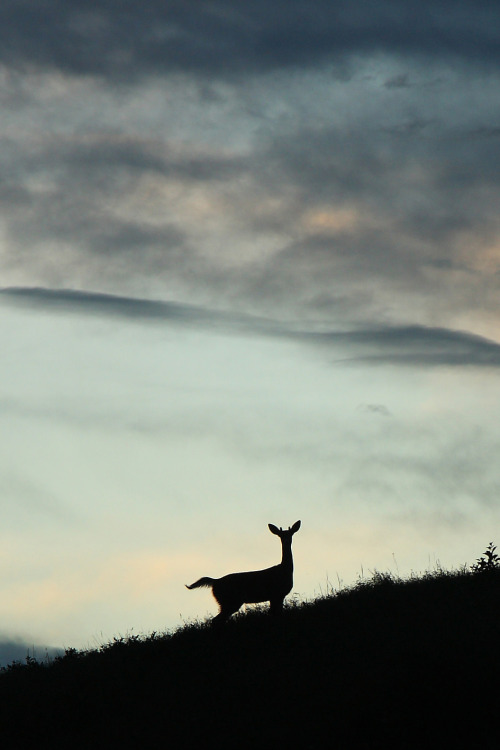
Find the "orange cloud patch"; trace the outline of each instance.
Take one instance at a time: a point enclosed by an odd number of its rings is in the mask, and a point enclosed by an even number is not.
[[[334,234],[340,232],[349,231],[355,228],[359,224],[360,220],[359,212],[351,208],[344,208],[342,209],[314,209],[306,213],[304,219],[304,224],[309,231],[330,233]]]
[[[184,583],[189,583],[191,577],[203,569],[203,559],[187,553],[173,554],[147,553],[114,556],[106,560],[77,564],[73,567],[53,572],[51,576],[41,580],[20,582],[16,585],[2,591],[3,604],[9,615],[9,620],[39,620],[69,616],[72,612],[103,602],[110,605],[113,600],[133,604],[157,597],[161,594],[167,598],[173,587],[181,592]]]

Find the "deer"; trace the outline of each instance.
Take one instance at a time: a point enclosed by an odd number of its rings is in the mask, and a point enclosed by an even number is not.
[[[245,572],[232,573],[219,578],[202,577],[191,585],[185,585],[188,590],[204,587],[211,588],[213,595],[219,606],[219,612],[212,620],[212,625],[216,626],[225,622],[246,603],[259,603],[269,601],[271,614],[276,615],[281,614],[285,597],[291,590],[293,586],[292,536],[299,530],[301,524],[300,520],[287,529],[278,528],[273,524],[268,524],[269,531],[280,538],[282,547],[282,556],[281,563],[272,567],[261,570]]]

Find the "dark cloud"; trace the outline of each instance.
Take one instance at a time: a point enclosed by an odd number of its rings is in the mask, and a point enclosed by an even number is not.
[[[362,122],[357,128],[305,127],[256,142],[249,156],[205,154],[110,134],[48,143],[32,153],[5,156],[7,177],[0,189],[10,210],[5,217],[6,251],[11,266],[32,271],[36,284],[65,285],[69,277],[76,286],[108,289],[128,278],[169,278],[182,289],[181,298],[188,299],[192,290],[202,303],[280,310],[286,306],[342,314],[348,322],[370,314],[380,317],[388,305],[398,305],[398,295],[422,299],[418,322],[427,323],[425,308],[433,316],[477,306],[477,286],[482,286],[481,307],[492,310],[498,309],[498,282],[491,253],[484,268],[480,255],[495,243],[500,176],[498,149],[492,149],[492,135],[467,139],[452,137],[440,126],[425,135],[411,127],[405,135]],[[257,251],[273,237],[274,252],[246,263],[237,243],[246,233]],[[207,213],[216,219],[200,233],[206,218],[185,212],[195,189],[212,206]],[[205,242],[236,244],[229,256],[238,262],[215,261],[205,250]],[[150,176],[152,187],[141,195],[141,187]],[[129,202],[133,209],[124,214],[119,204]],[[156,203],[159,207],[153,221],[147,215]],[[48,185],[41,191],[36,179]]]
[[[195,153],[193,147],[189,150],[176,149],[164,141],[128,136],[118,132],[101,132],[97,135],[88,134],[67,139],[55,139],[47,141],[46,147],[41,150],[38,157],[27,161],[27,167],[60,170],[80,178],[98,173],[100,182],[107,176],[115,182],[121,175],[132,177],[146,173],[156,173],[164,177],[186,181],[214,181],[230,179],[238,176],[243,166],[241,160],[220,155]]]
[[[227,182],[237,179],[244,169],[244,159],[202,152],[194,148],[172,147],[168,143],[102,131],[99,135],[82,134],[69,137],[41,139],[23,149],[12,138],[0,156],[4,175],[0,180],[0,194],[4,208],[9,207],[5,228],[9,241],[4,257],[10,257],[11,265],[41,270],[53,267],[54,254],[58,255],[58,267],[62,275],[82,272],[92,283],[99,277],[110,281],[128,275],[153,275],[159,272],[175,274],[178,278],[202,274],[206,265],[188,236],[192,230],[182,218],[185,192],[201,186],[202,190],[219,189]],[[122,211],[121,204],[135,200],[146,178],[153,184],[136,202],[135,211]],[[159,205],[155,219],[145,216],[152,203]],[[170,185],[174,186],[167,202],[163,197],[161,190]],[[54,270],[56,275],[47,277],[54,283],[58,272]],[[99,258],[107,259],[104,266]]]
[[[277,331],[281,330],[278,326],[261,318],[220,312],[194,305],[150,300],[65,289],[57,290],[42,288],[2,288],[0,292],[0,296],[11,303],[34,307],[43,310],[66,313],[95,314],[123,318],[131,320],[160,321],[182,325],[191,325],[197,327],[206,325],[223,329],[230,327],[239,330],[246,327],[247,331]]]
[[[485,0],[463,0],[459,2],[426,0],[395,3],[389,0],[374,3],[369,0],[336,3],[320,0],[312,5],[303,0],[293,3],[277,0],[271,4],[262,0],[237,6],[228,0],[206,1],[185,0],[166,3],[152,0],[146,4],[138,4],[133,0],[106,0],[91,6],[82,0],[6,0],[0,11],[0,49],[3,62],[10,65],[56,68],[80,74],[112,75],[123,78],[151,73],[193,72],[200,76],[246,74],[296,66],[310,66],[326,60],[341,61],[353,55],[381,52],[473,59],[489,65],[498,63],[499,48],[495,30],[498,24],[498,8]]]
[[[73,311],[83,313],[92,313],[116,315],[127,318],[158,319],[173,321],[194,321],[199,322],[207,313],[200,308],[174,303],[152,301],[119,296],[72,290],[53,290],[41,288],[5,288],[0,290],[1,295],[13,301],[20,301],[25,305],[36,306],[46,310]]]
[[[163,282],[166,297],[275,315],[324,315],[349,326],[367,319],[456,325],[457,313],[498,313],[500,264],[496,259],[500,162],[496,70],[476,66],[495,62],[498,51],[492,34],[498,11],[485,2],[355,3],[255,3],[238,6],[227,2],[101,3],[95,8],[83,2],[7,3],[0,8],[0,55],[11,68],[9,111],[15,126],[5,127],[0,154],[0,198],[5,209],[3,267],[10,271],[6,283],[87,288],[133,295],[156,294]],[[80,72],[81,100],[72,92]],[[177,71],[183,76],[168,80],[161,77]],[[118,86],[117,78],[140,85]]]
[[[52,659],[57,656],[63,654],[63,649],[51,648],[36,646],[32,643],[28,643],[19,638],[10,638],[0,636],[0,667],[6,667],[16,662],[25,663],[27,658],[35,659],[42,662]]]
[[[491,133],[474,138],[457,123],[433,121],[427,118],[415,119],[391,130],[381,126],[381,113],[377,112],[376,122],[361,120],[349,129],[327,126],[305,128],[290,135],[282,135],[271,144],[263,158],[267,165],[267,177],[273,189],[280,184],[293,184],[299,202],[308,201],[309,205],[326,203],[338,207],[355,201],[367,211],[383,211],[397,219],[415,216],[424,230],[423,212],[431,222],[436,214],[447,217],[450,225],[467,220],[470,224],[480,210],[484,219],[492,209],[491,204],[473,193],[474,188],[488,185],[496,191],[500,188],[500,156],[491,147]],[[431,128],[427,134],[422,132],[427,126]]]
[[[423,366],[455,366],[496,367],[500,366],[500,344],[490,340],[467,332],[421,326],[385,326],[356,331],[312,334],[308,334],[308,339],[324,346],[338,345],[354,349],[353,360],[365,362],[398,365]]]
[[[145,143],[115,134],[101,133],[96,137],[48,138],[26,143],[25,148],[11,139],[3,150],[0,158],[3,176],[0,185],[3,208],[8,207],[6,230],[11,248],[4,253],[11,256],[13,264],[35,267],[50,259],[59,247],[60,267],[65,274],[69,265],[76,266],[74,252],[112,255],[134,251],[141,257],[136,261],[147,268],[161,252],[168,263],[169,254],[184,250],[186,245],[183,230],[172,221],[147,223],[142,216],[120,211],[120,205],[137,187],[144,175],[160,175],[166,179],[193,180],[210,179],[209,173],[215,174],[214,180],[220,173],[214,159],[203,161],[191,154],[184,160],[161,145]]]
[[[362,404],[358,406],[358,410],[367,414],[371,414],[380,416],[385,417],[390,417],[392,416],[391,412],[386,405],[382,404]]]
[[[68,290],[5,288],[0,290],[0,296],[6,301],[53,311],[112,316],[134,320],[157,321],[178,325],[188,325],[196,328],[207,327],[216,330],[282,338],[323,350],[337,363],[359,363],[420,367],[500,367],[500,343],[466,332],[437,327],[415,326],[375,326],[346,331],[304,330],[294,325],[251,316],[220,312],[196,306]]]
[[[363,296],[373,295],[373,313],[379,316],[402,292],[411,300],[419,295],[427,310],[442,315],[454,310],[477,307],[479,288],[481,308],[498,310],[498,278],[494,276],[500,265],[491,250],[495,245],[498,228],[497,205],[500,192],[499,150],[492,148],[492,135],[465,137],[466,129],[457,122],[432,121],[425,117],[402,129],[382,129],[380,111],[371,123],[364,119],[350,127],[315,126],[275,138],[258,166],[262,194],[285,196],[272,220],[289,230],[291,238],[252,279],[254,293],[275,298],[293,288],[296,300],[325,299],[329,290],[332,299],[352,297],[348,316],[355,317],[359,296],[355,286],[363,284]],[[246,214],[256,233],[262,225],[261,216]]]
[[[408,88],[411,84],[409,75],[406,71],[406,73],[399,74],[391,77],[387,79],[384,85],[387,88]]]

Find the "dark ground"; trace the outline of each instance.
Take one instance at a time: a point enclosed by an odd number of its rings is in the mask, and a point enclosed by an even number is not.
[[[437,748],[459,744],[476,748],[498,745],[500,722],[500,573],[498,569],[487,572],[438,573],[406,581],[379,574],[353,588],[312,602],[289,606],[280,620],[261,610],[234,618],[218,633],[204,623],[191,624],[171,634],[118,640],[93,652],[70,651],[47,666],[33,662],[12,666],[0,673],[0,741],[3,748],[114,748],[190,748],[208,743],[221,747],[258,747],[272,745],[306,748]]]

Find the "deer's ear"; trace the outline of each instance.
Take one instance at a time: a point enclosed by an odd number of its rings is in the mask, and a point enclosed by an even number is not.
[[[300,528],[301,524],[301,521],[299,520],[292,526],[291,530],[293,534],[297,532]]]
[[[279,529],[273,524],[268,524],[269,529],[273,534],[278,535],[279,535]]]

